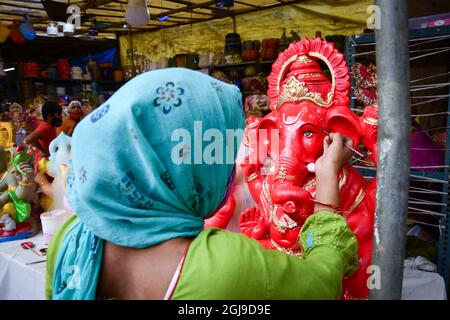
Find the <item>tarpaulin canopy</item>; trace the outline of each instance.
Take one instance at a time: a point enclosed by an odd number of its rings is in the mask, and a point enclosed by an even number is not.
[[[288,38],[291,30],[298,32],[302,36],[314,37],[317,31],[321,32],[324,37],[328,35],[352,35],[360,33],[367,27],[367,8],[374,2],[371,0],[310,0],[291,5],[253,12],[236,16],[236,30],[243,40],[262,40],[266,38],[280,38],[286,28]],[[177,54],[190,53],[200,53],[219,52],[224,50],[225,38],[226,34],[233,32],[233,21],[231,17],[165,29],[155,32],[132,33],[133,51],[144,55],[152,61],[156,61],[163,57],[171,57]],[[126,54],[130,47],[130,36],[121,36],[120,41],[122,64],[126,65],[131,64]]]

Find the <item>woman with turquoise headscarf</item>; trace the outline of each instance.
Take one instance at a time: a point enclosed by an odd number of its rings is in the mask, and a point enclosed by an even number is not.
[[[300,259],[281,252],[265,250],[257,242],[242,235],[216,229],[204,230],[204,219],[212,215],[223,203],[232,180],[234,164],[227,162],[208,164],[197,156],[207,154],[209,142],[202,142],[202,134],[210,131],[225,137],[228,130],[243,129],[242,99],[238,88],[195,71],[174,68],[144,73],[131,80],[98,109],[80,122],[74,132],[72,140],[72,158],[67,177],[67,196],[71,207],[76,214],[63,225],[50,244],[47,262],[46,294],[49,299],[314,299],[335,299],[340,297],[342,277],[352,273],[357,268],[357,241],[340,215],[326,211],[319,211],[307,220],[302,230],[301,242],[304,258]],[[232,150],[236,156],[239,145],[238,141],[226,141],[222,155]],[[216,160],[221,151],[215,149]]]

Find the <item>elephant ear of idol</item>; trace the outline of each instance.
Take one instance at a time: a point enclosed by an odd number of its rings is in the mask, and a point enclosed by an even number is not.
[[[327,109],[327,123],[330,131],[339,132],[349,137],[354,141],[355,145],[359,143],[360,132],[360,120],[348,107],[349,101],[350,77],[348,68],[343,54],[336,49],[333,44],[325,41],[318,37],[314,40],[304,37],[301,41],[291,44],[288,49],[281,53],[272,68],[272,72],[268,79],[269,84],[268,95],[270,99],[270,107],[273,112],[278,109],[285,103],[299,103],[303,101],[308,101]],[[322,61],[328,67],[331,77],[331,83],[319,65],[318,61]]]
[[[329,132],[338,132],[343,135],[352,139],[353,143],[355,147],[359,145],[362,131],[361,122],[359,121],[359,117],[354,114],[347,106],[337,106],[330,108],[327,114],[327,124]]]

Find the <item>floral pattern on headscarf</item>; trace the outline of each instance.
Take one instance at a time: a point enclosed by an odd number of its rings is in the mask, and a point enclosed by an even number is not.
[[[154,107],[162,107],[163,113],[167,114],[174,108],[180,107],[183,104],[182,97],[184,94],[184,89],[180,87],[177,87],[174,83],[170,81],[165,84],[165,86],[158,87],[156,91],[157,98],[154,99]]]

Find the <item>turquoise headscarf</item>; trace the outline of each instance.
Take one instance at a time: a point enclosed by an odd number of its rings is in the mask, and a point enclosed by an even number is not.
[[[216,210],[225,196],[234,165],[226,151],[233,152],[232,161],[236,157],[241,139],[226,139],[228,129],[240,132],[244,125],[241,94],[238,87],[224,83],[199,72],[183,69],[174,68],[145,73],[129,81],[105,103],[78,124],[72,138],[72,158],[67,177],[67,194],[70,205],[79,218],[66,235],[56,262],[53,284],[53,299],[95,299],[98,276],[101,265],[103,250],[103,240],[122,246],[138,248],[148,247],[176,237],[190,237],[198,235],[203,229],[204,219]],[[203,154],[212,156],[219,161],[223,157],[223,163],[208,164],[211,159],[202,158]],[[222,151],[211,147],[214,142],[224,142]],[[224,140],[220,141],[217,137],[219,132]]]

